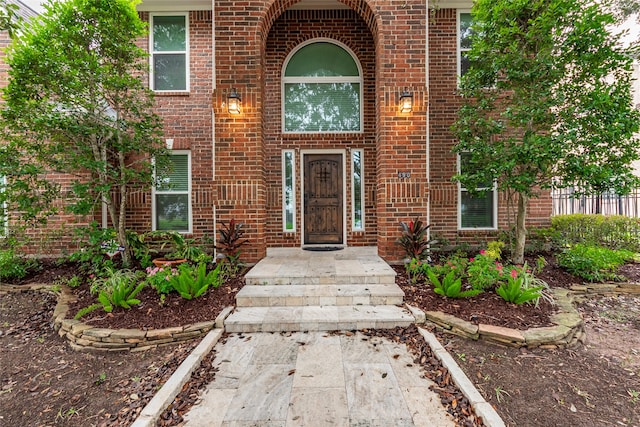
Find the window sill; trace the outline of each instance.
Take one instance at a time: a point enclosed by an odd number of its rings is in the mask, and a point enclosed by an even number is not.
[[[180,96],[190,96],[190,91],[153,91],[154,95],[157,97]]]

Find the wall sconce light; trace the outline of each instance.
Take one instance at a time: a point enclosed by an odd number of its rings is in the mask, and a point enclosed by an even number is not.
[[[403,113],[409,113],[412,111],[413,103],[413,95],[409,92],[405,90],[401,93],[400,98],[400,112]]]
[[[240,114],[241,110],[241,97],[237,92],[235,88],[232,88],[227,98],[228,113],[233,114]]]

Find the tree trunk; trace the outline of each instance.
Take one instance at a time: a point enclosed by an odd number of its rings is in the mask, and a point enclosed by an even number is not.
[[[123,265],[128,268],[131,264],[132,258],[131,249],[128,244],[126,237],[126,219],[127,197],[127,187],[124,175],[126,168],[125,156],[123,152],[119,150],[118,155],[118,163],[120,175],[119,195],[120,193],[119,215],[118,222],[116,227],[119,243],[124,249],[122,253]]]
[[[528,200],[527,196],[521,193],[518,193],[518,204],[515,233],[515,245],[513,259],[514,264],[519,265],[524,264],[524,254],[526,239],[526,230],[525,223]]]

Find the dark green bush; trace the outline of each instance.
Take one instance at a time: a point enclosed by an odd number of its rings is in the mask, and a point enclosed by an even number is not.
[[[612,249],[623,249],[635,252],[640,252],[640,219],[614,215],[612,216],[598,215],[574,214],[556,216],[552,218],[552,226],[549,234],[559,246],[565,246],[579,243],[587,245],[606,247]]]

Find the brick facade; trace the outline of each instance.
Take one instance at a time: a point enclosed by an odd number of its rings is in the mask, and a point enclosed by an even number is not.
[[[214,237],[220,224],[233,218],[244,222],[250,244],[243,250],[243,261],[254,262],[265,256],[267,247],[302,246],[300,158],[308,150],[337,150],[344,155],[346,198],[346,245],[376,245],[381,256],[390,261],[400,260],[402,254],[395,242],[400,232],[398,222],[418,217],[433,224],[432,232],[452,242],[483,240],[496,235],[496,231],[484,232],[457,231],[458,191],[450,177],[456,172],[456,156],[450,152],[455,142],[449,129],[455,118],[460,101],[456,88],[457,52],[457,10],[447,8],[445,1],[437,11],[430,11],[425,0],[394,2],[386,0],[339,0],[347,7],[335,10],[291,10],[296,0],[256,0],[241,3],[229,0],[215,0],[213,11],[193,11],[189,13],[190,59],[190,91],[186,93],[160,93],[156,96],[157,112],[163,117],[165,138],[173,139],[173,149],[190,150],[192,162],[193,237]],[[334,40],[347,47],[355,54],[363,72],[363,133],[287,134],[281,131],[281,75],[286,58],[301,43],[318,38]],[[282,222],[282,153],[284,149],[294,150],[296,170],[296,231],[284,233]],[[365,226],[363,231],[353,231],[350,224],[352,200],[350,152],[362,148],[364,155]],[[139,231],[151,230],[151,192],[132,195],[128,226]],[[529,225],[546,225],[549,221],[552,200],[546,195],[530,206]],[[226,106],[227,94],[235,87],[242,98],[242,114],[230,116]],[[401,115],[398,108],[399,94],[406,90],[413,94],[413,112]],[[499,227],[508,225],[506,202],[502,194],[499,199]],[[142,19],[149,20],[149,12],[140,12]],[[400,172],[410,172],[410,177],[399,177]]]

